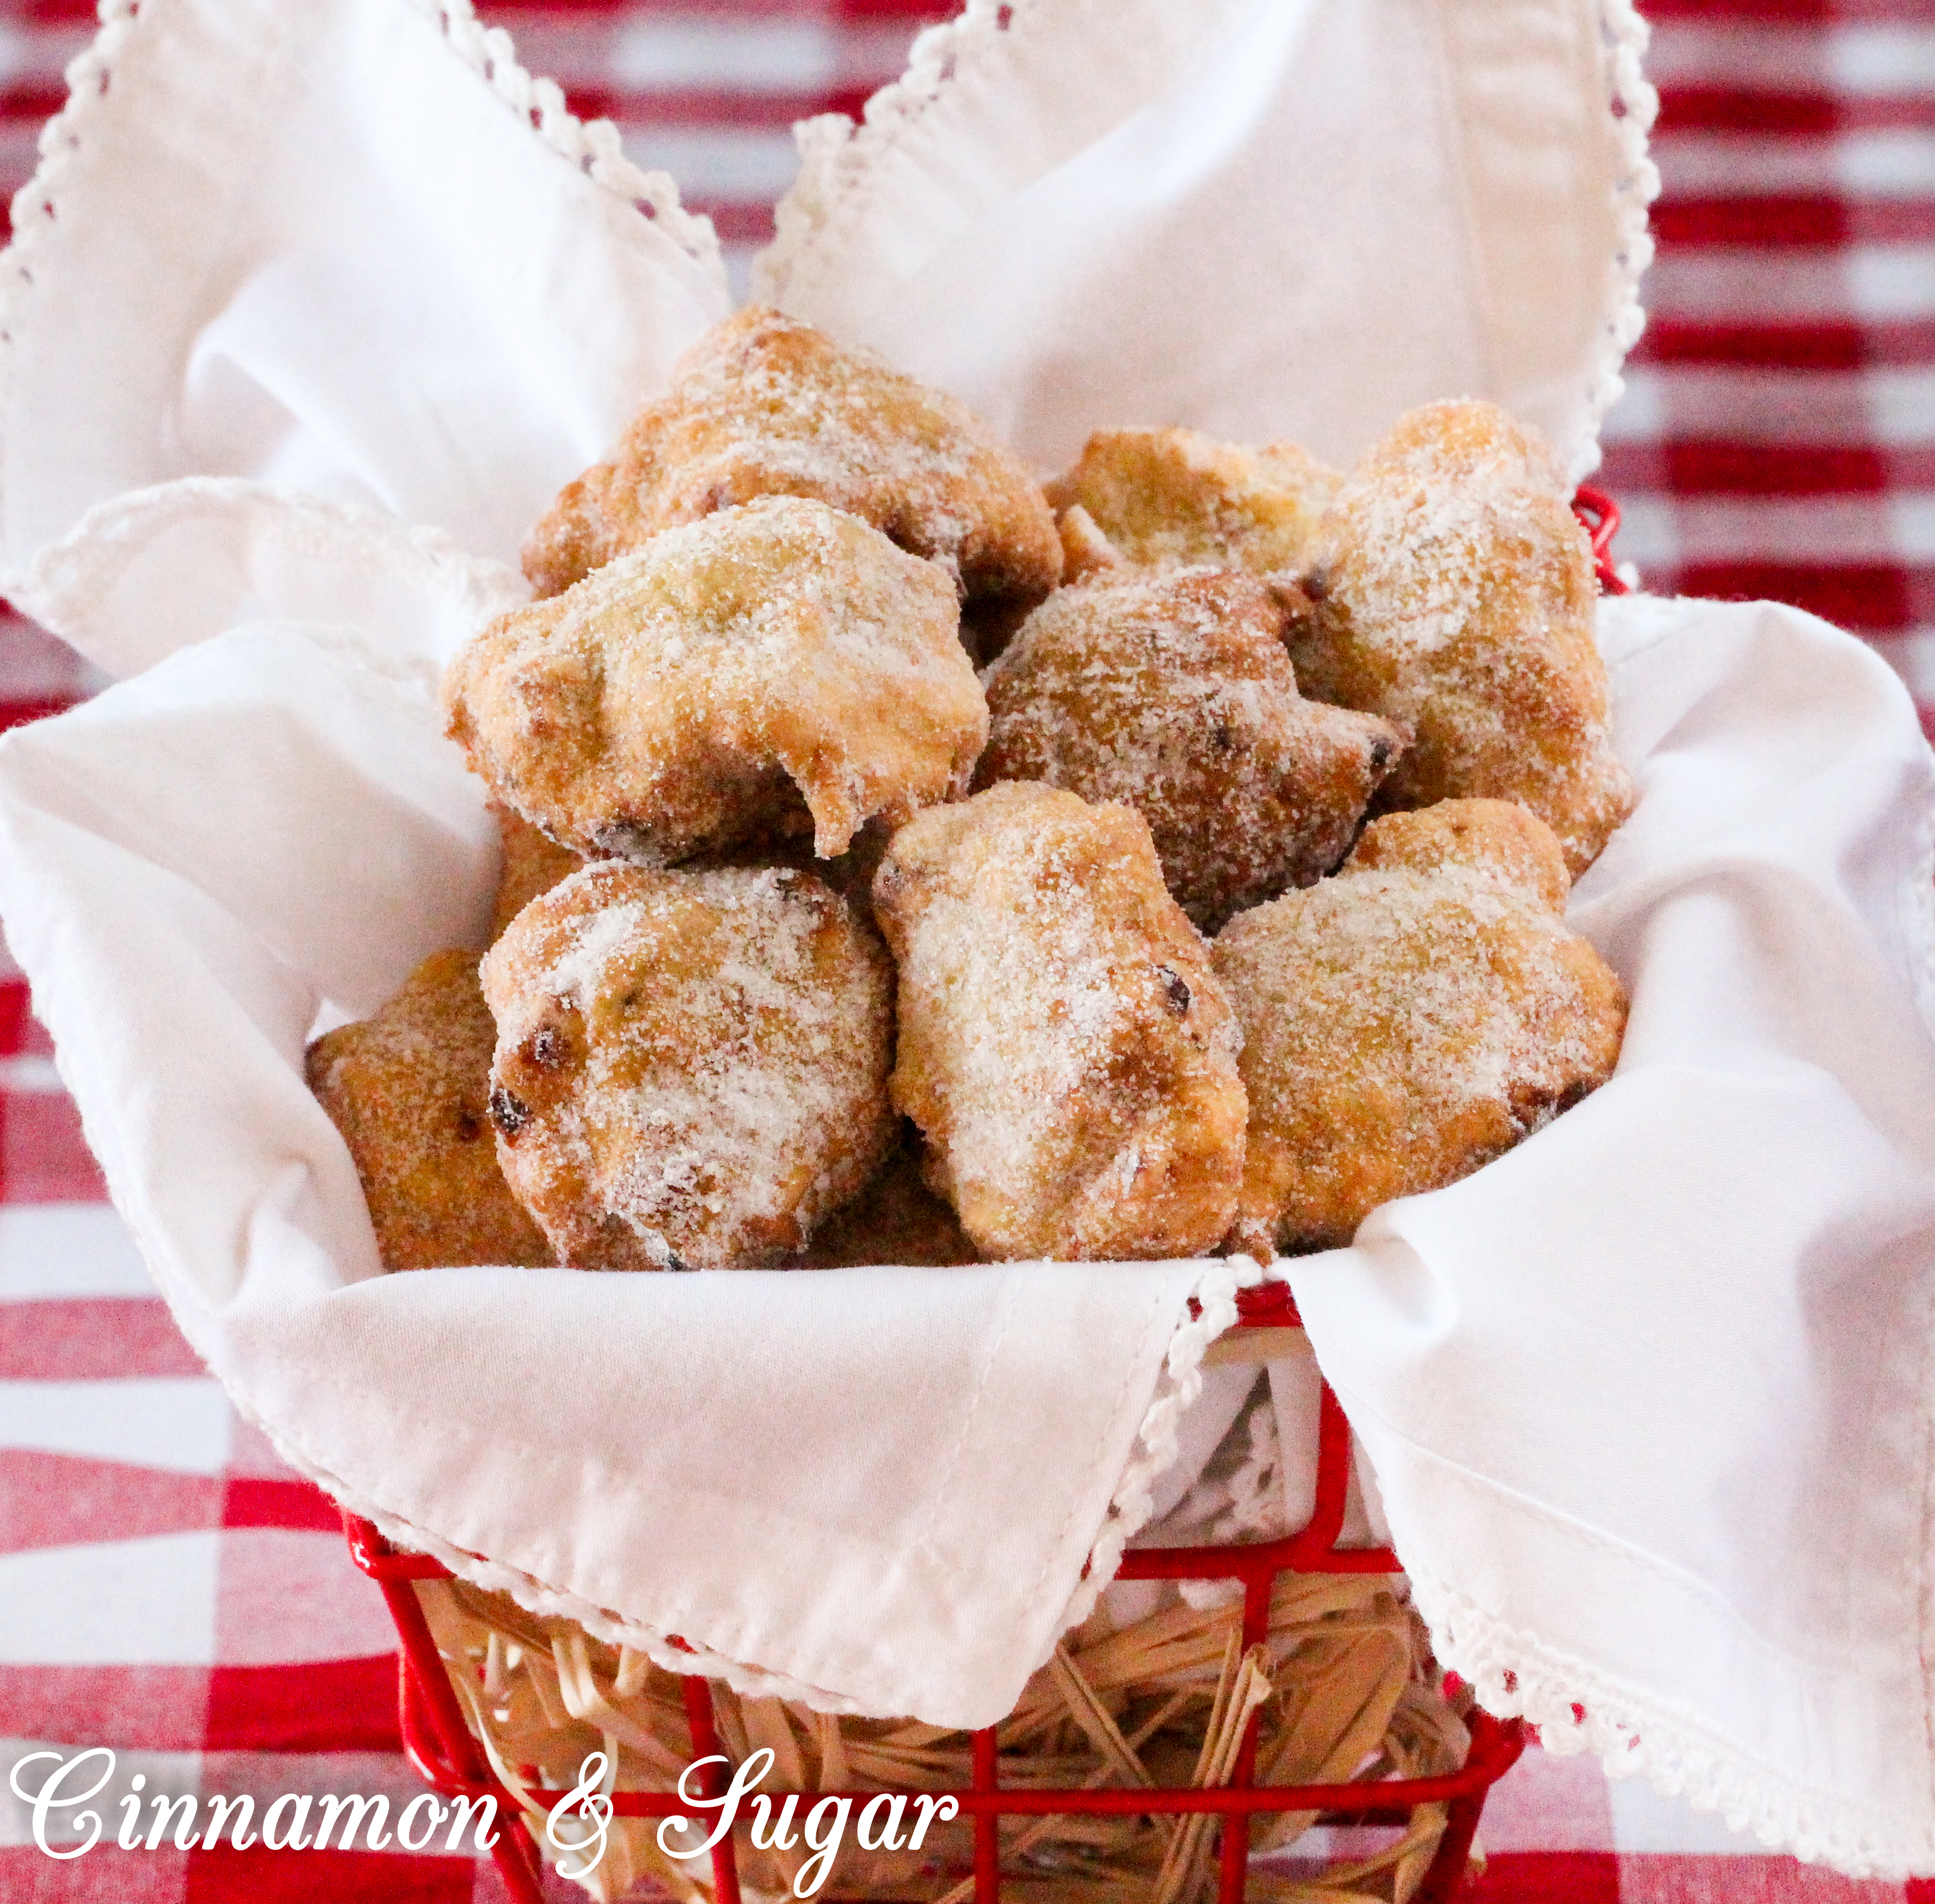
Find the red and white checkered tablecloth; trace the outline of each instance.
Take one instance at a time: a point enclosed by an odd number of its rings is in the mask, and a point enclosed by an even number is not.
[[[1647,287],[1651,321],[1607,430],[1604,482],[1625,508],[1622,548],[1656,591],[1778,598],[1809,607],[1870,639],[1905,678],[1935,735],[1935,0],[1659,0],[1650,71],[1660,89],[1659,258]],[[177,1335],[104,1193],[17,972],[0,952],[0,1770],[41,1743],[112,1746],[155,1792],[361,1792],[402,1799],[419,1788],[397,1747],[392,1635],[376,1591],[351,1569],[332,1510],[243,1425]],[[580,113],[614,117],[640,162],[670,170],[717,224],[739,284],[794,166],[789,122],[823,110],[851,110],[898,69],[913,30],[941,10],[915,0],[558,1],[481,8],[514,32],[527,65],[560,79]],[[1854,1883],[1771,1856],[1650,1790],[1533,1751],[1494,1795],[1481,1836],[1490,1860],[1471,1894],[1488,1904],[1935,1903],[1935,1881]],[[28,1842],[24,1809],[0,1794],[0,1899],[177,1904],[501,1899],[494,1872],[463,1855],[106,1849],[56,1864]],[[62,101],[61,70],[91,32],[88,11],[66,0],[0,3],[0,184],[8,195],[30,174],[38,127]],[[56,642],[14,617],[0,622],[0,726],[39,717],[91,691],[95,677]]]

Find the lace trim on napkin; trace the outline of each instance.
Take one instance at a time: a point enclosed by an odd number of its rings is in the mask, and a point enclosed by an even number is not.
[[[644,172],[624,155],[617,128],[608,119],[581,122],[569,110],[562,89],[550,79],[535,77],[518,62],[512,36],[503,28],[486,28],[475,18],[471,0],[407,0],[409,5],[437,23],[453,51],[486,81],[548,146],[660,228],[696,263],[725,282],[720,247],[710,218],[684,209],[676,183],[664,171]],[[143,0],[100,0],[101,26],[92,43],[66,69],[68,99],[39,135],[38,170],[11,201],[13,237],[8,255],[8,270],[0,281],[0,343],[7,342],[16,304],[34,282],[26,255],[56,218],[59,187],[80,155],[86,123],[108,96],[116,61],[140,20]]]
[[[36,144],[40,157],[35,171],[11,201],[11,237],[0,260],[0,413],[5,412],[14,330],[34,290],[34,255],[57,219],[60,188],[81,161],[83,130],[107,99],[116,60],[137,23],[141,0],[100,0],[100,26],[92,42],[65,69],[69,95],[61,108],[43,127]],[[5,592],[20,601],[9,578]]]
[[[1177,1328],[1138,1435],[1137,1448],[1110,1501],[1108,1514],[1090,1552],[1086,1571],[1061,1619],[1062,1631],[1085,1620],[1119,1567],[1127,1543],[1149,1521],[1154,1509],[1154,1485],[1173,1466],[1179,1456],[1178,1426],[1182,1415],[1201,1393],[1203,1357],[1210,1343],[1236,1322],[1236,1292],[1263,1280],[1263,1267],[1247,1257],[1239,1257],[1207,1263],[1192,1294],[1199,1313]]]
[[[1042,0],[968,0],[958,18],[924,29],[912,43],[904,74],[869,97],[859,123],[842,113],[823,114],[799,122],[793,127],[801,163],[795,181],[774,207],[775,237],[754,264],[756,297],[780,303],[799,255],[862,196],[877,156],[925,115],[955,83],[961,66],[1010,31],[1018,14],[1035,11]]]
[[[1586,467],[1573,472],[1577,480],[1599,463],[1598,436],[1603,420],[1625,388],[1620,368],[1644,330],[1645,315],[1640,294],[1641,279],[1655,255],[1647,209],[1660,193],[1660,175],[1648,152],[1648,138],[1659,110],[1659,92],[1644,77],[1642,62],[1651,30],[1631,0],[1599,0],[1601,29],[1607,62],[1618,170],[1614,189],[1620,231],[1605,321],[1594,346],[1588,373],[1587,408],[1592,454]]]
[[[1593,1752],[1612,1776],[1644,1776],[1662,1793],[1684,1797],[1697,1811],[1717,1811],[1732,1830],[1751,1833],[1765,1845],[1855,1877],[1900,1878],[1935,1866],[1935,1841],[1900,1836],[1895,1821],[1825,1798],[1762,1764],[1745,1762],[1737,1748],[1707,1734],[1687,1712],[1647,1697],[1505,1622],[1432,1576],[1414,1567],[1408,1570],[1414,1603],[1427,1625],[1438,1661],[1472,1683],[1481,1706],[1498,1716],[1521,1715],[1538,1727],[1543,1749],[1559,1757]]]
[[[1294,1532],[1284,1501],[1282,1453],[1275,1402],[1265,1374],[1260,1377],[1260,1391],[1212,1457],[1202,1476],[1159,1526],[1158,1544],[1233,1544],[1246,1540],[1274,1540]],[[1175,1583],[1179,1597],[1188,1606],[1202,1612],[1242,1601],[1245,1591],[1241,1580],[1185,1579]]]
[[[475,17],[471,0],[409,0],[418,10],[438,20],[450,44],[530,125],[543,140],[603,188],[628,203],[654,223],[723,286],[724,268],[719,242],[710,217],[684,210],[676,183],[663,171],[645,172],[624,156],[617,129],[608,119],[583,122],[569,110],[562,89],[549,78],[534,78],[518,62],[511,35],[503,28],[485,29]]]

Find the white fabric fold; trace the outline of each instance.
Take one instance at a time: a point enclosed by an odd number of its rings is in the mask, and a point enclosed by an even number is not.
[[[101,37],[73,71],[71,103],[43,138],[44,166],[16,207],[14,242],[0,276],[1,580],[15,600],[88,647],[87,631],[24,581],[28,564],[93,508],[130,491],[192,476],[241,476],[444,530],[472,554],[507,561],[555,490],[603,450],[617,423],[661,385],[673,358],[729,305],[710,225],[681,213],[669,180],[648,179],[566,113],[555,87],[533,87],[503,34],[486,35],[464,5],[421,0],[107,0]]]
[[[1044,467],[1070,462],[1091,429],[1117,419],[1184,423],[1243,442],[1288,438],[1340,464],[1355,460],[1404,409],[1453,393],[1492,397],[1545,430],[1576,475],[1596,464],[1598,423],[1618,392],[1617,366],[1641,328],[1635,287],[1649,257],[1644,208],[1658,187],[1644,146],[1656,100],[1638,71],[1644,31],[1629,6],[1516,0],[971,0],[961,20],[923,36],[906,80],[871,101],[862,125],[817,120],[804,129],[803,174],[778,212],[779,239],[756,270],[755,291],[959,394]]]
[[[1375,1212],[1351,1248],[1290,1265],[1292,1286],[1318,1352],[1375,1465],[1395,1540],[1444,1655],[1494,1710],[1529,1714],[1550,1750],[1598,1749],[1615,1773],[1644,1773],[1777,1844],[1860,1873],[1935,1869],[1935,1774],[1927,1734],[1930,1359],[1935,1342],[1935,768],[1899,682],[1864,646],[1794,610],[1641,599],[1602,605],[1620,743],[1640,786],[1640,809],[1576,890],[1571,917],[1613,961],[1632,993],[1632,1014],[1615,1079],[1532,1141],[1457,1187]]]
[[[325,603],[348,626],[382,632],[382,657],[434,676],[485,621],[530,599],[530,584],[507,564],[466,556],[442,530],[412,527],[385,513],[278,490],[246,478],[193,476],[135,490],[96,505],[60,540],[36,554],[18,580],[17,596],[83,639],[92,659],[116,677],[134,674],[192,644],[252,623],[306,617]]]

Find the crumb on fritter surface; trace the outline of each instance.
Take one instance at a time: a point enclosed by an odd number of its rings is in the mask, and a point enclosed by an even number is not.
[[[665,866],[770,831],[810,831],[820,857],[837,856],[871,816],[898,819],[964,787],[986,735],[986,701],[957,637],[958,605],[945,576],[854,517],[812,501],[774,497],[666,532],[558,596],[502,615],[459,652],[445,674],[448,729],[498,800],[577,852]]]
[[[1092,434],[1075,466],[1052,487],[1053,498],[1061,508],[1065,566],[1086,566],[1104,560],[1106,551],[1129,566],[1158,568],[1205,565],[1257,573],[1294,572],[1306,564],[1317,524],[1342,475],[1291,442],[1251,448],[1183,428],[1118,428]],[[1068,518],[1079,511],[1082,520],[1071,530]]]
[[[1541,817],[1559,838],[1574,878],[1588,867],[1632,807],[1632,783],[1610,744],[1606,670],[1595,641],[1595,584],[1588,539],[1570,510],[1566,485],[1542,439],[1491,403],[1463,401],[1431,404],[1405,415],[1339,488],[1318,527],[1315,561],[1303,584],[1314,607],[1293,626],[1290,651],[1306,694],[1405,723],[1416,738],[1378,797],[1386,809],[1425,807],[1447,798],[1493,798],[1517,801]]]
[[[661,530],[765,495],[809,497],[862,517],[907,551],[945,565],[969,599],[1041,597],[1058,579],[1061,556],[1052,516],[1034,477],[964,404],[894,370],[871,351],[843,347],[811,325],[768,307],[751,306],[713,328],[679,362],[670,388],[629,425],[612,455],[568,486],[527,541],[524,570],[541,594],[557,594]]]

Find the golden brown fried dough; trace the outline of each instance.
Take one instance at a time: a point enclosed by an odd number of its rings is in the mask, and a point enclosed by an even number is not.
[[[1514,802],[1478,799],[1446,801],[1375,822],[1360,836],[1345,870],[1353,872],[1408,871],[1426,875],[1457,868],[1483,873],[1541,902],[1548,912],[1562,919],[1572,883],[1555,835],[1528,810]]]
[[[861,517],[912,554],[940,560],[958,575],[967,596],[1040,598],[1058,578],[1061,554],[1052,517],[1037,483],[963,404],[896,371],[869,350],[842,349],[812,327],[769,308],[750,306],[706,333],[680,361],[671,389],[630,424],[613,456],[569,485],[533,532],[524,552],[524,570],[541,594],[555,594],[662,530],[764,495],[808,496]]]
[[[1101,572],[1122,569],[1128,566],[1084,508],[1077,504],[1067,508],[1057,518],[1064,553],[1063,585],[1097,579]]]
[[[1260,581],[1230,571],[1202,569],[1166,572],[1104,570],[1087,584],[1058,590],[1034,614],[984,680],[991,714],[990,741],[976,772],[978,786],[1004,780],[1045,780],[1090,801],[1129,804],[1147,820],[1170,892],[1200,928],[1212,933],[1234,910],[1322,877],[1348,852],[1372,793],[1402,750],[1407,735],[1391,722],[1303,700],[1281,638],[1284,615]]]
[[[874,883],[875,909],[899,965],[899,1013],[894,1103],[926,1136],[933,1185],[949,1199],[972,1243],[992,1258],[1128,1259],[1191,1256],[1218,1242],[1228,1227],[1241,1172],[1246,1103],[1236,1065],[1238,1030],[1200,938],[1166,892],[1146,823],[1127,807],[1091,807],[1073,795],[1039,784],[1011,783],[921,816],[896,833]]]
[[[370,1018],[328,1032],[309,1048],[305,1065],[307,1082],[348,1145],[363,1186],[383,1264],[390,1269],[473,1264],[547,1265],[554,1260],[545,1239],[500,1175],[487,1109],[494,1025],[479,989],[475,955],[458,949],[434,954],[412,971],[399,994]]]
[[[950,1207],[925,1186],[919,1139],[909,1133],[892,1153],[884,1168],[862,1193],[828,1221],[815,1235],[798,1267],[825,1268],[874,1266],[945,1266],[970,1264],[979,1259]]]
[[[499,830],[502,855],[500,874],[491,934],[494,941],[524,905],[559,883],[585,863],[582,855],[552,841],[541,830],[509,809],[498,805],[493,809]]]
[[[1307,561],[1316,525],[1342,475],[1287,442],[1259,449],[1224,442],[1187,428],[1139,428],[1106,430],[1091,435],[1078,463],[1054,488],[1055,498],[1070,514],[1078,508],[1087,518],[1071,531],[1065,514],[1061,524],[1065,556],[1079,567],[1097,566],[1111,550],[1120,560],[1137,566],[1212,566],[1261,573],[1297,571]]]
[[[1633,804],[1629,777],[1612,751],[1607,725],[1607,674],[1594,641],[1595,586],[1589,541],[1568,508],[1565,485],[1543,441],[1489,403],[1449,401],[1408,413],[1340,489],[1320,525],[1315,566],[1304,582],[1317,605],[1291,635],[1291,653],[1306,693],[1405,723],[1415,731],[1415,743],[1378,797],[1384,808],[1420,807],[1447,798],[1491,797],[1518,801],[1544,819],[1559,837],[1574,878],[1591,863]]]
[[[801,1248],[817,1223],[862,1188],[879,1166],[895,1134],[886,1091],[892,1046],[892,976],[884,949],[843,901],[812,877],[786,870],[664,873],[608,861],[586,868],[524,909],[482,963],[482,986],[498,1027],[490,1103],[504,1175],[536,1217],[563,1261],[585,1269],[730,1268],[772,1263]]]
[[[772,831],[810,831],[822,857],[838,855],[870,816],[898,820],[963,788],[987,732],[985,700],[956,635],[957,604],[945,576],[854,517],[812,501],[774,497],[668,531],[560,596],[501,616],[457,654],[444,680],[450,730],[499,800],[577,851],[665,865]]]
[[[1306,1250],[1344,1245],[1379,1203],[1450,1184],[1510,1148],[1604,1081],[1617,1063],[1626,1012],[1620,982],[1589,943],[1565,928],[1561,913],[1569,883],[1559,843],[1541,821],[1510,802],[1463,800],[1374,821],[1339,875],[1233,919],[1215,940],[1212,958],[1245,1030],[1241,1069],[1250,1097],[1248,1154],[1235,1242],[1248,1249]]]

